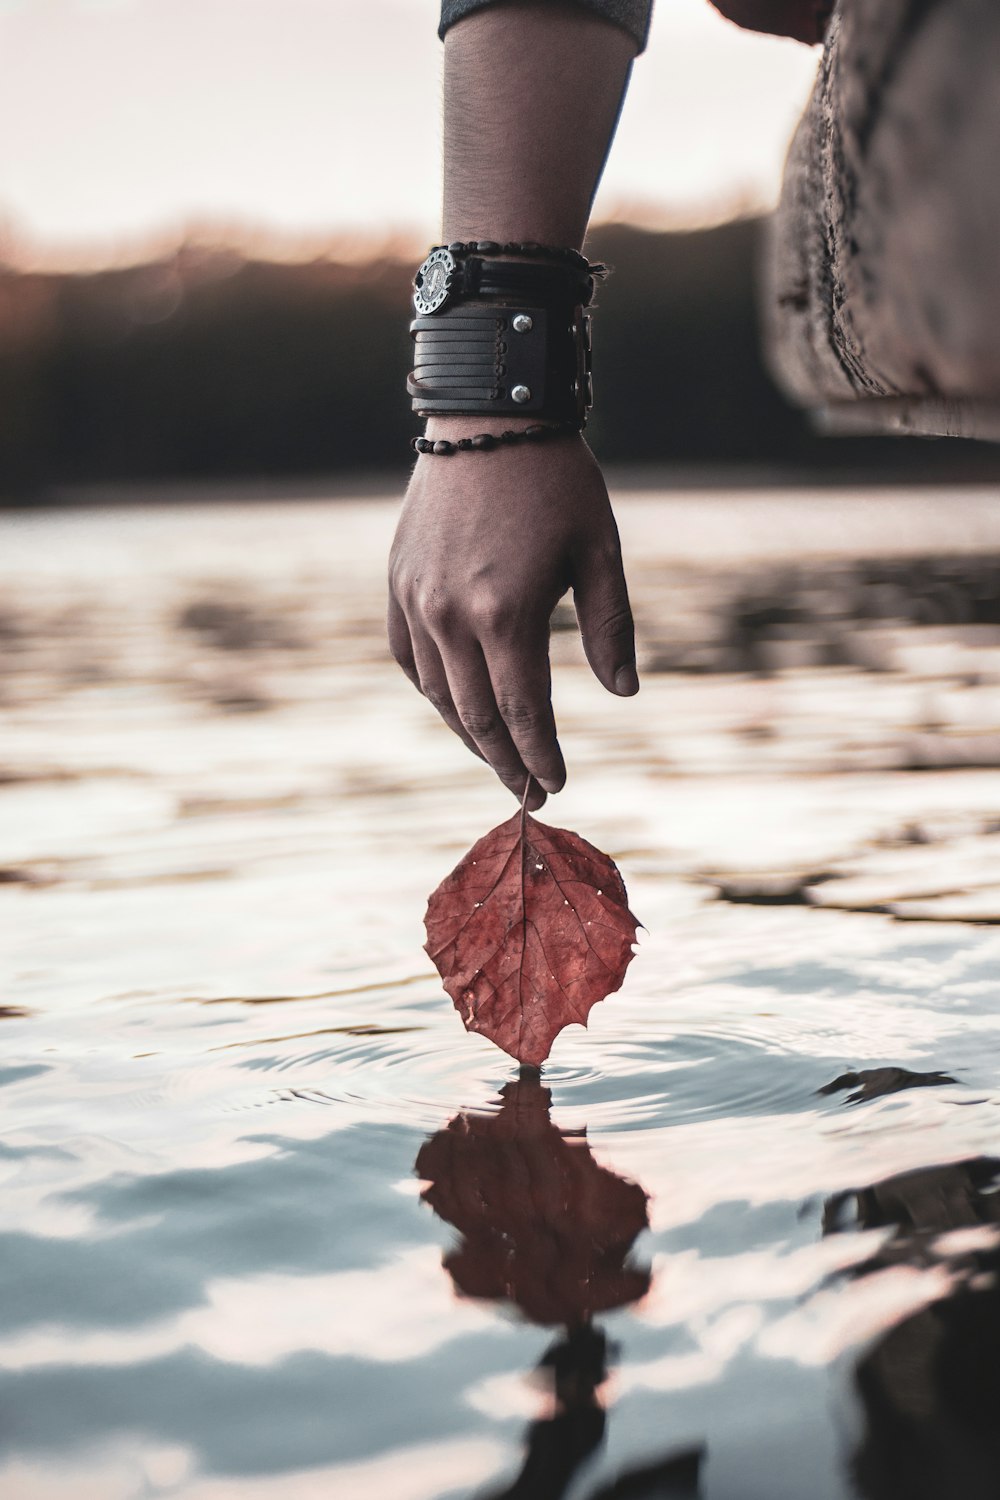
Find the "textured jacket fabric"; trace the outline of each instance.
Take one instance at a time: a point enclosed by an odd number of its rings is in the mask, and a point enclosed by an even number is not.
[[[787,36],[808,44],[813,44],[822,41],[833,10],[833,0],[711,0],[716,8],[730,20],[746,28],[777,35]]]
[[[1000,5],[994,0],[878,0],[878,4],[841,0],[829,29],[816,87],[789,153],[780,205],[771,227],[773,242],[764,301],[773,364],[786,391],[801,405],[813,407],[859,402],[875,408],[882,399],[906,404],[888,409],[887,428],[1000,439],[1000,257],[1000,177],[995,166],[1000,124],[997,60],[1000,56]]]
[[[729,19],[746,28],[790,37],[809,44],[822,41],[833,7],[833,0],[711,0],[716,8]],[[579,4],[625,29],[637,41],[640,51],[645,48],[654,0],[576,0]],[[496,0],[442,0],[439,35],[443,38],[449,27],[463,17],[496,2]]]

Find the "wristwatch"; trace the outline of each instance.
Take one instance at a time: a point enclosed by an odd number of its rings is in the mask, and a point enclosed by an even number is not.
[[[414,341],[414,367],[406,383],[414,412],[424,416],[446,414],[517,414],[558,422],[562,427],[583,429],[593,402],[591,363],[591,318],[587,310],[593,299],[596,279],[606,274],[606,267],[588,262],[578,250],[521,243],[475,242],[434,246],[415,274],[410,334]]]
[[[447,248],[441,247],[431,251],[418,269],[414,278],[414,309],[418,315],[429,315],[438,311],[446,302],[457,280],[458,264],[455,258]]]
[[[500,259],[475,252],[465,247],[458,250],[442,246],[433,248],[414,276],[414,310],[418,316],[432,316],[454,302],[468,300],[517,300],[551,306],[589,305],[594,296],[595,278],[587,262],[580,257],[582,264]]]

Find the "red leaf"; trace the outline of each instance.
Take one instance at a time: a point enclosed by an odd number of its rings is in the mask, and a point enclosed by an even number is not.
[[[463,1112],[423,1145],[415,1163],[416,1174],[429,1182],[421,1197],[463,1236],[460,1244],[446,1255],[445,1264],[459,1293],[474,1298],[510,1300],[534,1323],[575,1327],[600,1313],[624,1306],[645,1295],[650,1285],[650,1269],[629,1259],[633,1241],[648,1224],[647,1197],[642,1188],[595,1162],[583,1132],[564,1133],[550,1120],[550,1093],[535,1077],[505,1084],[499,1114],[487,1116]]]
[[[591,1006],[620,988],[631,957],[638,923],[628,908],[624,884],[614,862],[576,834],[543,825],[523,810],[479,840],[430,898],[425,919],[428,940],[425,946],[468,1030],[480,1032],[520,1062],[538,1066],[548,1057],[554,1038],[567,1024],[586,1025]]]

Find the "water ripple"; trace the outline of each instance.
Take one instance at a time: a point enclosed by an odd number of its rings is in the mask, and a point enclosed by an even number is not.
[[[666,1128],[703,1119],[779,1115],[817,1109],[816,1092],[842,1069],[840,1059],[805,1058],[746,1031],[726,1035],[715,1032],[666,1033],[642,1042],[624,1038],[568,1037],[542,1075],[562,1116],[608,1131]],[[415,1025],[388,1027],[339,1027],[252,1042],[256,1053],[237,1064],[241,1072],[281,1077],[270,1097],[346,1107],[367,1116],[431,1129],[457,1107],[491,1112],[499,1085],[515,1074],[517,1065],[477,1038],[457,1043],[449,1025]],[[257,1049],[315,1039],[316,1045],[267,1051]]]

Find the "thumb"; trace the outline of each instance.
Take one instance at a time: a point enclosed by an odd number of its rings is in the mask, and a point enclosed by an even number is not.
[[[632,696],[640,690],[635,661],[634,628],[619,548],[592,548],[579,560],[574,587],[574,598],[581,635],[588,660],[595,674],[608,691],[623,696]]]

